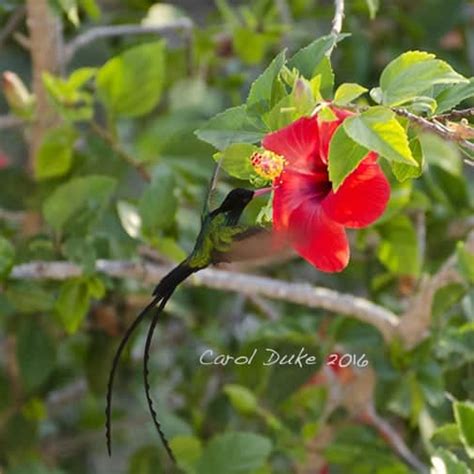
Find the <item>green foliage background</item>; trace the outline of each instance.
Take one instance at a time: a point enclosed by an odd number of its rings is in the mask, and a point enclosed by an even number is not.
[[[290,48],[287,57],[329,32],[334,7],[331,1],[289,0],[291,23],[281,14],[277,0],[228,3],[198,1],[176,2],[166,12],[173,17],[190,17],[196,23],[190,38],[182,34],[129,36],[95,42],[76,53],[62,78],[47,74],[43,80],[62,122],[44,137],[32,174],[26,173],[28,127],[0,130],[0,151],[12,164],[0,170],[0,208],[41,217],[41,223],[28,229],[16,219],[0,219],[0,346],[0,471],[10,474],[121,473],[138,474],[172,472],[147,415],[142,388],[141,361],[144,333],[135,336],[124,359],[114,398],[114,457],[107,458],[103,433],[105,386],[112,357],[121,333],[147,301],[150,289],[139,281],[109,278],[94,271],[96,259],[139,260],[144,244],[169,261],[179,261],[192,247],[216,149],[222,150],[224,168],[232,176],[218,182],[218,196],[253,176],[239,160],[264,133],[260,117],[272,128],[283,126],[281,115],[268,113],[273,104],[273,81],[283,65],[282,46]],[[325,417],[330,385],[316,383],[315,375],[327,355],[337,350],[367,358],[376,375],[375,405],[378,413],[391,423],[422,462],[449,473],[470,473],[474,454],[474,365],[474,258],[462,244],[472,223],[474,204],[474,175],[455,145],[432,135],[419,135],[405,148],[389,149],[383,165],[392,184],[392,197],[385,215],[372,227],[353,234],[351,266],[342,274],[323,275],[298,258],[258,270],[281,280],[314,284],[365,297],[397,313],[404,313],[424,274],[433,273],[455,252],[463,280],[436,293],[429,338],[409,351],[396,342],[386,345],[376,328],[344,316],[275,301],[269,310],[257,300],[203,288],[182,288],[173,296],[156,336],[152,358],[152,384],[163,425],[184,472],[200,474],[319,473],[326,462],[331,473],[403,474],[416,471],[396,456],[378,432],[341,408]],[[467,1],[348,0],[343,31],[353,35],[339,43],[332,57],[336,87],[346,82],[383,90],[383,105],[398,105],[398,89],[379,76],[389,62],[409,49],[431,51],[468,79],[474,67],[473,5]],[[62,19],[67,40],[94,26],[163,20],[164,10],[150,10],[152,1],[55,0],[54,7]],[[205,349],[237,355],[250,354],[255,347],[290,353],[304,347],[319,358],[318,367],[202,366],[198,359]],[[425,85],[411,75],[407,79],[416,104],[438,100],[432,113],[448,111],[459,103],[472,105],[471,82],[438,91],[426,100],[426,89],[454,81],[450,68]],[[61,283],[8,278],[13,266],[37,260],[69,260],[83,267],[83,275]],[[379,145],[354,131],[375,121],[404,130],[399,121],[378,107],[345,126],[335,156],[350,142],[371,149]],[[29,85],[31,72],[28,54],[12,39],[0,48],[0,71],[13,70]],[[316,72],[301,54],[290,61],[308,79],[320,72],[319,91],[325,99],[331,97],[334,79],[322,51]],[[348,86],[336,92],[336,103],[354,102],[364,89]],[[339,161],[330,170],[332,181],[340,183],[356,164]],[[426,219],[426,252],[421,250],[415,221],[421,215]],[[0,21],[3,25],[20,2],[0,1]],[[318,449],[329,425],[332,442]],[[29,103],[23,109],[9,111],[28,119]],[[10,109],[0,95],[0,109],[6,114]],[[257,205],[249,211],[254,218],[259,210]],[[253,83],[265,71],[264,81]],[[421,158],[427,162],[421,175]]]

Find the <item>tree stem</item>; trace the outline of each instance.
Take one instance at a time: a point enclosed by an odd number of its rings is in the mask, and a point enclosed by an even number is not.
[[[36,116],[32,128],[28,167],[31,173],[34,169],[37,152],[45,134],[57,121],[57,117],[50,103],[44,86],[42,77],[45,72],[58,73],[60,63],[62,39],[60,19],[51,11],[48,0],[27,0],[27,20],[30,36],[30,50],[33,74],[33,91],[36,97]]]

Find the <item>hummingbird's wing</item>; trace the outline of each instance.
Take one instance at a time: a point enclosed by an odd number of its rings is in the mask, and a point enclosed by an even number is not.
[[[275,236],[271,229],[267,229],[262,227],[250,227],[235,236],[229,250],[221,253],[217,252],[213,255],[213,264],[224,263],[236,263],[251,262],[258,265],[260,261],[264,261],[278,257],[285,257],[291,255],[290,247],[287,242]]]

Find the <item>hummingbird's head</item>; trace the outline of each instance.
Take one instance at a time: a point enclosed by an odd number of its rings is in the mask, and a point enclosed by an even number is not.
[[[225,212],[237,210],[243,211],[243,210],[252,199],[255,193],[254,191],[242,188],[236,188],[229,192],[225,198],[219,209],[220,212]]]

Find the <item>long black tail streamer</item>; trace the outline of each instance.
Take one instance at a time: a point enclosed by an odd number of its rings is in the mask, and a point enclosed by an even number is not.
[[[153,400],[151,396],[151,389],[149,381],[149,355],[154,332],[160,315],[173,292],[172,290],[163,296],[161,302],[154,315],[148,331],[144,350],[143,367],[143,371],[145,391],[148,406],[152,419],[165,449],[171,460],[176,464],[176,459],[165,434],[163,431],[153,404]]]
[[[122,339],[114,356],[111,371],[110,371],[107,389],[106,404],[105,415],[106,413],[106,422],[105,426],[106,430],[106,440],[108,453],[110,457],[112,452],[111,431],[111,410],[113,386],[116,370],[122,353],[129,339],[142,320],[144,315],[153,308],[154,308],[161,298],[161,296],[157,296],[151,301],[149,305],[145,307],[135,319],[126,332]]]

